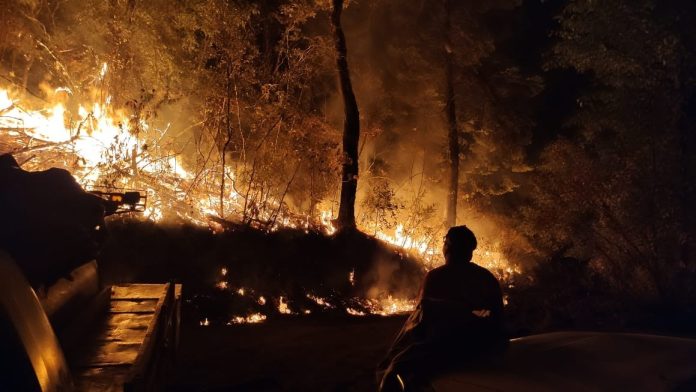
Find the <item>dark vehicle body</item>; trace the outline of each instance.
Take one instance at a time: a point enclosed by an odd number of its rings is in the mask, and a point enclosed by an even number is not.
[[[123,212],[139,212],[145,209],[146,196],[137,191],[120,192],[112,190],[86,192],[67,170],[55,168],[34,172],[24,171],[10,154],[0,156],[0,391],[80,391],[145,391],[162,389],[167,371],[172,367],[178,340],[181,286],[172,283],[158,284],[128,284],[105,286],[100,282],[96,259],[107,235],[105,216]]]
[[[474,391],[581,391],[696,391],[696,340],[692,339],[641,334],[588,332],[558,332],[530,336],[511,340],[509,350],[501,364],[484,363],[441,376],[431,384],[436,392]]]

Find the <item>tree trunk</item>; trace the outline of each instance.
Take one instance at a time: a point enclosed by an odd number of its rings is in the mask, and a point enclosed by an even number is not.
[[[232,139],[231,112],[231,74],[230,67],[228,64],[226,72],[226,86],[225,111],[225,133],[226,131],[225,141],[222,147],[221,156],[220,190],[219,196],[220,218],[225,219],[225,207],[224,203],[226,194],[226,153]]]
[[[446,44],[445,48],[446,86],[446,113],[448,125],[448,135],[450,170],[450,175],[446,223],[448,227],[456,226],[457,210],[457,205],[459,178],[459,159],[460,151],[459,138],[456,115],[456,108],[454,84],[454,62],[450,37],[451,33],[450,9],[450,1],[446,0]]]
[[[331,16],[331,20],[336,51],[336,60],[344,106],[343,156],[341,193],[339,211],[337,222],[338,230],[356,228],[355,215],[355,205],[358,175],[358,145],[360,132],[359,113],[351,82],[347,60],[347,50],[345,37],[341,25],[341,14],[343,6],[343,0],[333,0],[333,8]]]

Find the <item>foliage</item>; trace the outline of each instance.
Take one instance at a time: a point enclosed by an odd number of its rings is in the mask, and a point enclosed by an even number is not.
[[[560,12],[556,43],[548,53],[546,66],[569,68],[589,78],[590,84],[577,98],[577,108],[565,125],[577,131],[569,138],[559,138],[546,148],[534,179],[530,206],[524,210],[521,219],[534,223],[529,227],[534,242],[548,250],[567,247],[570,253],[585,258],[595,258],[615,280],[615,287],[644,297],[671,301],[684,294],[682,278],[693,274],[694,266],[690,250],[693,246],[693,209],[686,201],[691,191],[687,185],[694,182],[693,161],[689,157],[695,144],[684,136],[689,127],[684,121],[687,115],[685,104],[693,94],[695,85],[691,73],[694,68],[693,48],[688,48],[689,40],[674,18],[680,9],[679,2],[664,6],[651,1],[612,1],[601,5],[591,1],[572,1]]]
[[[389,181],[383,178],[368,179],[369,188],[365,193],[361,205],[362,217],[361,215],[362,227],[368,228],[367,233],[372,232],[385,231],[392,229],[396,226],[399,210],[403,208],[396,196],[395,192]]]
[[[195,176],[185,193],[185,201],[191,203],[202,197],[207,198],[210,211],[221,217],[241,216],[244,221],[272,226],[280,216],[290,212],[290,205],[315,217],[315,208],[337,182],[335,157],[339,135],[315,106],[327,93],[323,86],[333,78],[326,36],[303,31],[323,8],[313,2],[231,2],[223,0],[200,0],[192,2],[147,2],[113,1],[109,2],[45,1],[11,4],[3,34],[18,33],[26,40],[4,40],[2,65],[15,77],[12,82],[31,92],[47,84],[52,88],[64,86],[70,89],[73,109],[87,95],[99,94],[113,106],[127,110],[131,132],[146,140],[150,152],[167,145],[167,154],[179,155],[184,167]],[[100,179],[104,185],[114,184],[124,171],[113,171]],[[155,123],[165,129],[159,134],[141,129],[144,122]],[[230,206],[229,199],[234,194],[243,195],[243,204]],[[141,175],[128,181],[144,181]],[[95,81],[100,72],[107,78]],[[46,94],[35,92],[42,99]]]

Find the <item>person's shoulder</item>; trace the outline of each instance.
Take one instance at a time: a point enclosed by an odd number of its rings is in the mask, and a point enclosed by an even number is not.
[[[436,274],[442,273],[447,270],[447,268],[450,266],[447,264],[443,264],[439,266],[432,269],[428,271],[429,274],[433,273]]]
[[[426,273],[426,279],[441,276],[445,274],[447,270],[447,266],[448,265],[444,264],[442,265],[437,267],[430,270]]]
[[[498,283],[498,280],[492,272],[486,268],[472,262],[469,265],[471,270],[478,275],[485,278],[486,279]]]
[[[447,280],[451,273],[451,266],[445,264],[440,266],[439,266],[430,270],[426,273],[425,280],[426,284],[441,284],[442,280]]]

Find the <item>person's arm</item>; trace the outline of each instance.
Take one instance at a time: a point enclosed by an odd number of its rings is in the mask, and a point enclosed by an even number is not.
[[[495,277],[491,275],[492,279],[491,286],[492,295],[490,300],[492,309],[491,312],[491,320],[494,330],[494,334],[498,336],[502,340],[507,340],[508,336],[507,333],[507,329],[505,324],[504,309],[503,296],[501,286]]]
[[[421,299],[421,300],[427,296],[431,296],[432,295],[433,287],[433,271],[428,271],[430,272],[427,272],[422,283],[419,295],[419,299]]]

